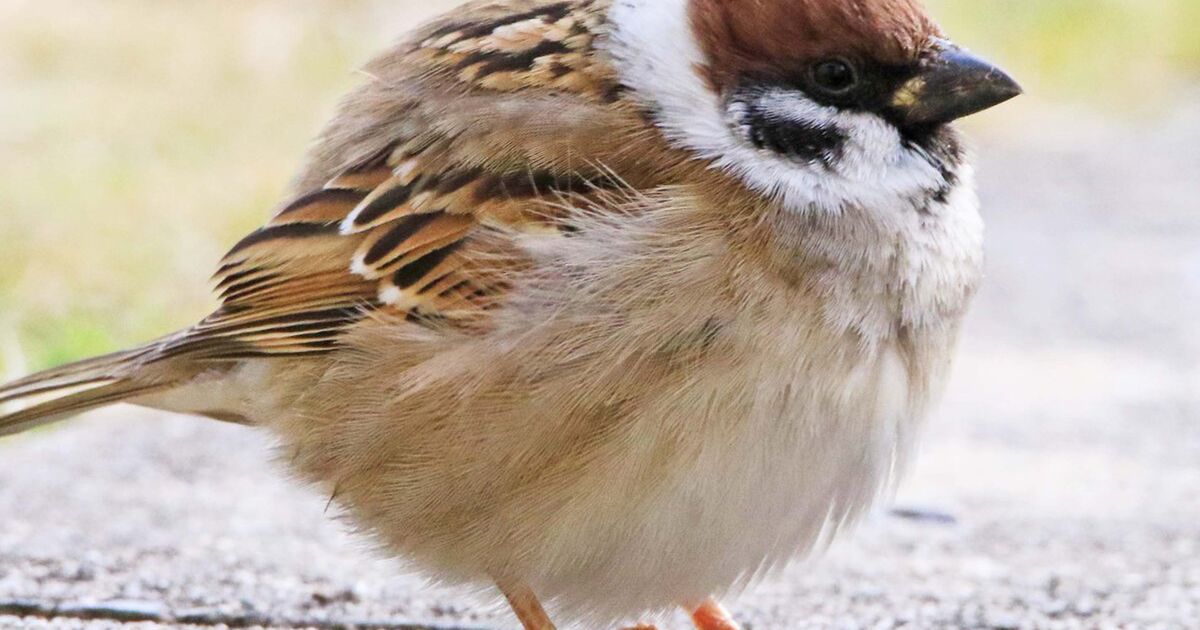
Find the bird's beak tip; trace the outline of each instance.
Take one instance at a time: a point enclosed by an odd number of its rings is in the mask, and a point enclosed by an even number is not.
[[[989,109],[1023,94],[1024,90],[1018,82],[1000,68],[956,46],[946,44],[933,56],[924,62],[916,75],[900,87],[892,97],[890,106],[904,124],[916,126],[945,123]]]

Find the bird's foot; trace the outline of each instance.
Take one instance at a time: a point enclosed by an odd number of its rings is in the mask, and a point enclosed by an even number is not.
[[[727,610],[711,598],[691,612],[692,621],[697,630],[740,630],[739,626],[735,623]]]
[[[550,620],[535,594],[524,583],[511,581],[498,581],[497,584],[509,602],[515,614],[521,623],[524,630],[555,630],[555,626]]]

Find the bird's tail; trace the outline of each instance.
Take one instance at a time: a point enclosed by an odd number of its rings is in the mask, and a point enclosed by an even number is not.
[[[37,373],[5,385],[0,385],[0,436],[10,435],[64,419],[85,411],[138,397],[171,387],[173,383],[169,380],[146,378],[147,371],[139,369],[156,351],[158,344],[150,344],[140,348],[85,360]]]

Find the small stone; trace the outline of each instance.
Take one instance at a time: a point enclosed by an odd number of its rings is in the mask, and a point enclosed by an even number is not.
[[[900,519],[929,524],[944,525],[954,525],[958,524],[958,519],[952,514],[948,512],[930,508],[914,507],[898,507],[893,508],[890,512],[891,516]]]
[[[357,603],[360,599],[357,593],[352,588],[347,588],[331,593],[327,593],[318,591],[312,594],[312,598],[315,603],[322,607],[340,603]]]

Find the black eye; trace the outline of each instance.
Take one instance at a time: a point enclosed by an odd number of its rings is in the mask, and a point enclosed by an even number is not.
[[[835,58],[819,62],[811,68],[811,79],[816,88],[830,96],[845,96],[859,85],[859,76],[853,65],[844,59]]]

